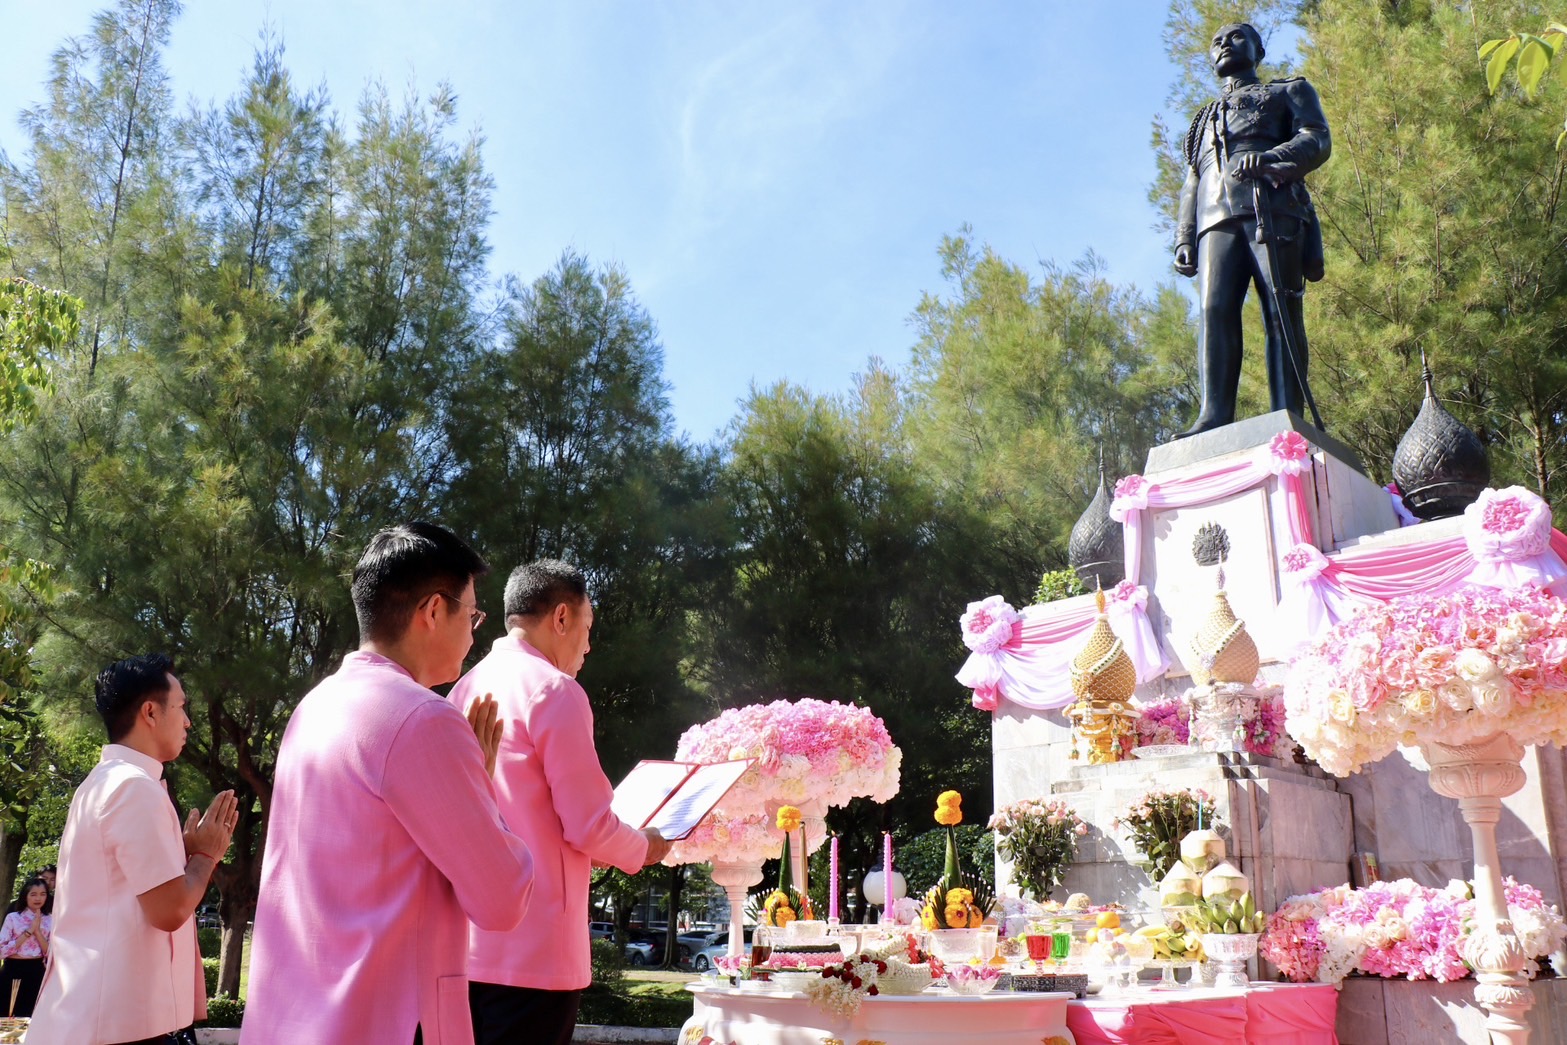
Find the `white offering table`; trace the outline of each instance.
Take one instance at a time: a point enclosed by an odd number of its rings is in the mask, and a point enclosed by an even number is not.
[[[970,998],[938,989],[915,995],[883,995],[866,998],[852,1019],[829,1013],[813,1003],[804,992],[743,991],[732,987],[691,984],[687,988],[695,996],[694,1013],[684,1026],[679,1041],[684,1045],[855,1045],[865,1042],[901,1045],[1078,1045],[1066,1023],[1070,993],[994,993]]]

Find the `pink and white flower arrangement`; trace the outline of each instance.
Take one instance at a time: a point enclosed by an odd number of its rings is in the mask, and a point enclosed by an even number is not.
[[[783,835],[774,829],[777,810],[783,805],[837,807],[858,796],[884,803],[898,792],[901,750],[893,744],[884,722],[865,707],[806,698],[728,709],[711,721],[692,727],[681,737],[676,756],[679,761],[705,763],[750,758],[757,761],[694,832],[674,846],[665,864],[720,862],[754,864],[779,856]]]
[[[1443,890],[1401,879],[1354,890],[1346,885],[1289,898],[1270,918],[1258,952],[1292,980],[1338,983],[1353,972],[1390,978],[1457,980],[1470,974],[1461,952],[1474,925],[1475,903],[1467,883],[1453,881]],[[1525,953],[1533,960],[1549,957],[1560,972],[1566,962],[1561,952],[1567,928],[1557,908],[1545,904],[1539,891],[1507,879],[1505,885],[1509,911]]]
[[[1138,747],[1177,745],[1185,745],[1189,743],[1191,709],[1189,701],[1182,696],[1170,696],[1140,705],[1142,716],[1136,723]]]
[[[1509,590],[1467,587],[1442,595],[1412,595],[1367,608],[1318,637],[1295,659],[1285,693],[1287,731],[1327,770],[1342,777],[1386,756],[1401,744],[1415,745],[1428,740],[1460,745],[1506,732],[1522,744],[1567,743],[1567,603],[1532,587]]]
[[[973,652],[988,655],[996,653],[1012,641],[1016,626],[1021,620],[1021,615],[999,595],[993,595],[981,601],[969,603],[960,621],[964,644]]]

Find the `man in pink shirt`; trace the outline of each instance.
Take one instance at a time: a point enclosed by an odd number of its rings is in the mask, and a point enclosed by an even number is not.
[[[482,695],[493,695],[505,725],[496,766],[496,788],[505,821],[524,838],[538,861],[533,904],[520,924],[506,932],[475,922],[469,937],[470,996],[477,1045],[526,1042],[530,1045],[563,1045],[570,1042],[582,990],[590,984],[588,901],[591,863],[617,866],[631,874],[664,858],[671,845],[650,828],[643,832],[620,821],[610,809],[613,791],[600,766],[593,740],[593,716],[587,695],[575,679],[589,650],[593,611],[582,572],[562,561],[544,560],[517,568],[508,580],[503,601],[508,633],[494,643],[491,652],[452,689],[451,698],[459,710],[469,710]]]
[[[207,890],[212,872],[226,851],[238,816],[233,791],[219,793],[199,820],[194,809],[183,827],[162,780],[163,764],[178,757],[190,728],[185,695],[167,657],[153,654],[117,662],[98,674],[95,697],[109,737],[100,760],[74,795],[60,845],[61,871],[49,965],[26,1039],[32,1045],[171,1045],[205,1012],[192,915]]]
[[[478,701],[468,719],[429,688],[455,680],[484,613],[475,606],[473,580],[488,568],[474,551],[442,527],[416,522],[377,533],[354,570],[352,592],[362,642],[337,671],[304,697],[290,719],[279,751],[252,948],[250,982],[242,1039],[248,1045],[406,1045],[466,1045],[473,1040],[468,1007],[466,941],[469,920],[490,930],[509,930],[520,920],[534,891],[534,865],[527,846],[502,823],[489,777],[500,732],[493,701]]]

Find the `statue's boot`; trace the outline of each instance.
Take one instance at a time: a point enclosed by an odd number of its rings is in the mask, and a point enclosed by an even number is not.
[[[1198,419],[1185,431],[1175,435],[1174,439],[1181,439],[1219,428],[1233,423],[1233,418],[1213,417],[1200,413]]]
[[[1192,436],[1231,424],[1235,421],[1236,400],[1241,368],[1241,350],[1239,340],[1239,320],[1236,316],[1234,332],[1223,329],[1204,330],[1200,339],[1198,364],[1201,405],[1197,419],[1186,431],[1177,435],[1177,439]]]

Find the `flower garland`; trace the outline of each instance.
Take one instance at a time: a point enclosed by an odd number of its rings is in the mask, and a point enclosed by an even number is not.
[[[1402,879],[1357,889],[1343,885],[1288,899],[1270,918],[1260,945],[1260,954],[1292,980],[1337,984],[1353,972],[1389,978],[1428,979],[1447,982],[1465,977],[1470,971],[1461,951],[1475,924],[1474,900],[1468,883],[1453,881],[1444,889],[1433,889]],[[1530,962],[1549,957],[1558,974],[1567,974],[1567,923],[1554,905],[1546,905],[1540,892],[1509,877],[1503,882],[1509,917]]]
[[[1156,883],[1162,880],[1179,858],[1179,843],[1184,836],[1200,826],[1219,828],[1214,800],[1204,789],[1194,789],[1153,790],[1134,800],[1113,819],[1112,826],[1129,834],[1134,846],[1148,861],[1150,878]]]
[[[865,707],[807,698],[730,708],[709,722],[692,727],[680,739],[676,759],[703,764],[750,757],[757,761],[694,832],[672,848],[665,864],[724,862],[755,864],[779,856],[783,841],[774,831],[774,818],[780,806],[813,803],[828,807],[839,806],[858,796],[884,803],[898,793],[901,752],[892,742],[884,722]]]
[[[1567,605],[1554,596],[1531,587],[1514,590],[1468,587],[1448,594],[1408,596],[1368,608],[1314,640],[1294,661],[1286,692],[1286,728],[1327,771],[1343,777],[1389,754],[1400,744],[1414,745],[1428,739],[1448,744],[1470,743],[1505,731],[1523,745],[1567,742]]]
[[[1024,892],[1037,900],[1043,900],[1062,882],[1075,854],[1077,839],[1088,834],[1088,826],[1068,804],[1060,800],[1025,799],[1002,807],[991,816],[988,827],[996,833],[998,851],[1012,864],[1012,876]]]

